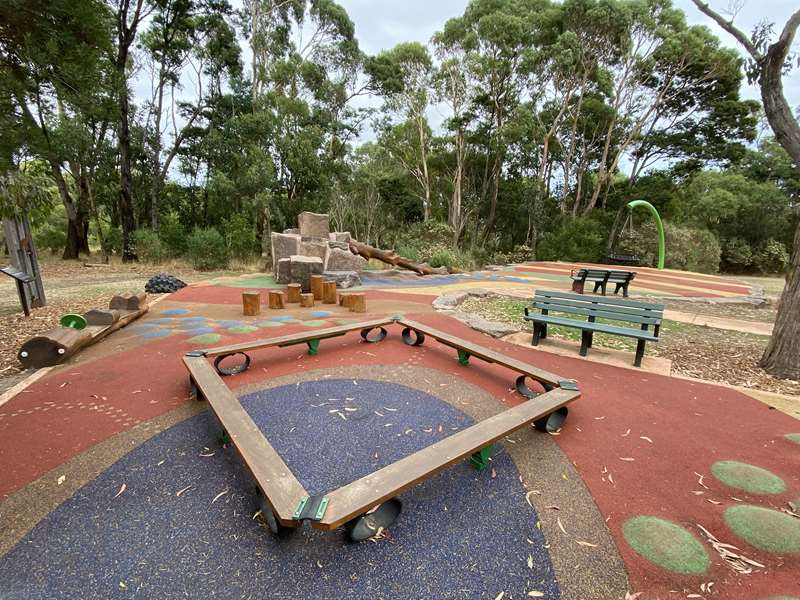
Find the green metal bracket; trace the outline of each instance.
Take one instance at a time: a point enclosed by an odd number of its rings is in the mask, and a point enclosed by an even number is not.
[[[231,439],[228,433],[224,428],[220,428],[218,432],[218,437],[221,443],[225,445],[230,444],[232,440]]]
[[[308,349],[308,354],[312,356],[317,355],[320,342],[320,339],[314,339],[306,342],[308,346],[309,350]]]
[[[481,471],[485,469],[489,466],[492,444],[481,449],[477,452],[472,455],[470,461],[471,464],[476,470]]]
[[[293,520],[299,521],[304,520],[309,520],[318,521],[322,519],[327,508],[329,500],[327,496],[305,496],[298,504],[293,514]]]
[[[463,366],[467,366],[469,363],[470,354],[466,351],[462,349],[457,349],[458,355],[458,362]]]

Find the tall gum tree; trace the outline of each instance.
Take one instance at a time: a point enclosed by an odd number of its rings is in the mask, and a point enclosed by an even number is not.
[[[733,36],[749,55],[751,60],[751,73],[759,84],[764,112],[777,140],[791,158],[796,167],[800,170],[800,125],[784,95],[782,77],[788,66],[789,55],[800,21],[800,9],[793,13],[784,25],[777,39],[771,43],[767,42],[764,29],[757,30],[752,37],[748,36],[731,21],[724,18],[706,3],[699,0],[692,0],[699,10],[716,22],[720,27]],[[761,360],[761,366],[769,373],[777,377],[800,380],[800,221],[795,232],[790,265],[786,274],[786,284],[782,294],[771,339]]]

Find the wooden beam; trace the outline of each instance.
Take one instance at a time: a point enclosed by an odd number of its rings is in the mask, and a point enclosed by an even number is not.
[[[449,466],[467,457],[484,447],[572,402],[580,396],[580,392],[557,388],[476,424],[328,494],[329,503],[324,517],[321,521],[311,523],[314,527],[325,530],[331,530],[340,526]]]
[[[241,458],[275,512],[276,519],[284,526],[297,527],[297,522],[293,520],[293,514],[300,500],[308,494],[278,453],[267,440],[242,406],[239,400],[221,380],[212,367],[204,357],[183,356],[183,361],[189,371],[191,378],[228,435]]]

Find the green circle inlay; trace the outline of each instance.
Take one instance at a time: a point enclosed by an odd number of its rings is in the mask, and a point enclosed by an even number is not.
[[[221,337],[219,334],[213,333],[209,333],[192,337],[188,341],[195,344],[211,344],[215,343],[219,341]]]
[[[327,324],[327,321],[321,320],[308,320],[304,321],[300,321],[300,325],[306,326],[309,327],[319,327],[324,325]]]
[[[706,572],[711,563],[705,548],[693,535],[683,528],[669,521],[650,516],[639,516],[628,520],[623,526],[623,533],[627,542],[639,555],[665,569],[679,574],[696,575]]]
[[[793,433],[789,434],[785,434],[785,438],[794,443],[800,445],[800,433]]]
[[[756,494],[777,494],[785,491],[785,483],[781,478],[767,470],[756,466],[734,461],[720,461],[712,465],[711,470],[713,475],[720,481],[732,487]]]
[[[254,326],[250,325],[243,325],[239,326],[232,327],[227,329],[228,332],[241,334],[254,332],[258,330],[258,328]]]
[[[723,515],[727,525],[733,532],[751,545],[762,550],[778,553],[788,553],[800,552],[800,520],[784,513],[762,507],[749,505],[736,505],[728,508]]]
[[[257,326],[261,328],[265,328],[282,327],[284,324],[284,322],[277,321],[273,321],[261,321],[256,323]]]
[[[358,320],[354,319],[340,319],[336,321],[337,324],[342,325],[348,325],[353,324],[358,322]]]

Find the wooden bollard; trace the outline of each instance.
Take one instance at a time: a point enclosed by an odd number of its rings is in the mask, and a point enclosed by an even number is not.
[[[311,275],[310,280],[310,288],[315,300],[322,301],[324,296],[324,280],[323,276],[319,275]]]
[[[300,293],[300,305],[303,307],[314,307],[314,293]]]
[[[337,304],[337,288],[336,281],[325,281],[323,289],[323,303],[328,304]]]
[[[254,291],[247,291],[242,293],[243,313],[246,316],[255,316],[260,314],[261,300],[261,296],[260,292]]]
[[[353,293],[349,294],[348,305],[350,312],[363,313],[367,312],[366,295],[365,293]]]
[[[285,308],[285,294],[281,291],[277,291],[273,290],[269,292],[268,299],[269,309],[281,309]]]
[[[347,292],[349,293],[343,293],[339,294],[339,305],[345,307],[349,307],[349,300],[351,295],[352,297],[352,292]]]
[[[288,303],[299,303],[301,300],[302,285],[298,283],[290,283],[287,287],[287,292],[288,296],[287,299]]]

